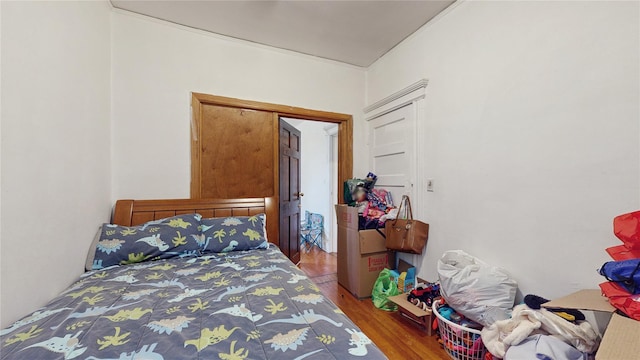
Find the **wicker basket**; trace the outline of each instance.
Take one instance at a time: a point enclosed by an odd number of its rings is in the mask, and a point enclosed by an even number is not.
[[[438,311],[440,304],[440,300],[436,300],[432,305],[432,309],[437,319],[441,338],[443,342],[443,346],[445,350],[452,359],[461,360],[483,360],[487,351],[482,341],[480,331],[463,326],[450,321],[444,318]]]

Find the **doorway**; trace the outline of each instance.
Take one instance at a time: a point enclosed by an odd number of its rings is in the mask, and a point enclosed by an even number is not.
[[[322,238],[319,242],[319,249],[332,254],[337,251],[337,225],[334,205],[338,203],[338,125],[303,119],[295,119],[283,117],[282,119],[301,132],[301,144],[300,148],[301,158],[301,165],[300,190],[304,195],[301,199],[301,209],[300,213],[304,220],[305,211],[322,215],[324,220]]]

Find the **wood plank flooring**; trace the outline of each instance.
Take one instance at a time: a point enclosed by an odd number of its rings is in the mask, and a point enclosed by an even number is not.
[[[316,283],[323,293],[337,305],[385,354],[389,359],[416,360],[420,359],[431,360],[445,360],[450,359],[438,343],[435,336],[429,336],[407,321],[400,318],[399,314],[380,310],[374,307],[371,299],[359,300],[337,283],[337,259],[336,254],[329,254],[315,247],[308,252],[302,251],[299,267]]]

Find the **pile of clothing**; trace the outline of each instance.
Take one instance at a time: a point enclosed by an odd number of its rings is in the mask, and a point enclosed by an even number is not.
[[[569,309],[546,309],[541,306],[549,300],[531,294],[524,297],[524,303],[514,307],[511,319],[497,321],[482,330],[482,338],[486,347],[495,358],[508,360],[537,359],[576,360],[585,360],[589,358],[589,354],[595,352],[599,344],[599,337],[580,311]]]
[[[384,226],[384,222],[389,219],[395,219],[397,215],[398,209],[394,207],[391,193],[387,190],[375,187],[377,176],[370,171],[364,179],[350,179],[344,182],[344,194],[345,202],[350,206],[354,206],[358,208],[359,218],[359,227],[361,230],[366,229],[375,229]]]
[[[498,321],[483,329],[482,338],[487,348],[496,358],[511,359],[524,359],[533,358],[532,353],[538,359],[556,359],[569,360],[588,359],[598,348],[600,339],[581,312],[573,309],[547,309],[540,306],[548,300],[532,295],[527,295],[524,299],[524,304],[514,307],[511,319]],[[610,281],[599,284],[603,294],[609,298],[609,302],[618,309],[618,313],[640,321],[640,211],[616,216],[613,221],[614,233],[623,244],[605,249],[615,261],[607,261],[598,271]]]
[[[524,296],[524,303],[513,307],[518,285],[505,269],[490,265],[475,257],[460,250],[448,250],[438,261],[437,268],[442,297],[452,310],[448,312],[448,308],[443,307],[445,312],[439,310],[438,314],[451,321],[458,319],[468,319],[481,325],[481,338],[484,348],[480,344],[465,338],[460,339],[441,331],[444,349],[451,355],[458,354],[465,355],[464,359],[485,360],[493,359],[516,360],[587,360],[590,354],[596,351],[600,340],[597,334],[581,312],[573,309],[549,308],[542,307],[548,300],[532,294]],[[464,328],[477,329],[472,326],[458,322]]]

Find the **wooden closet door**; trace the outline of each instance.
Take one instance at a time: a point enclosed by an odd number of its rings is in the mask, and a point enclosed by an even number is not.
[[[274,138],[277,134],[277,124],[274,128],[274,117],[273,112],[242,109],[215,105],[203,104],[200,131],[200,198],[239,198],[268,197],[276,195],[274,175],[275,170],[274,161],[277,156],[277,150],[274,145]]]

